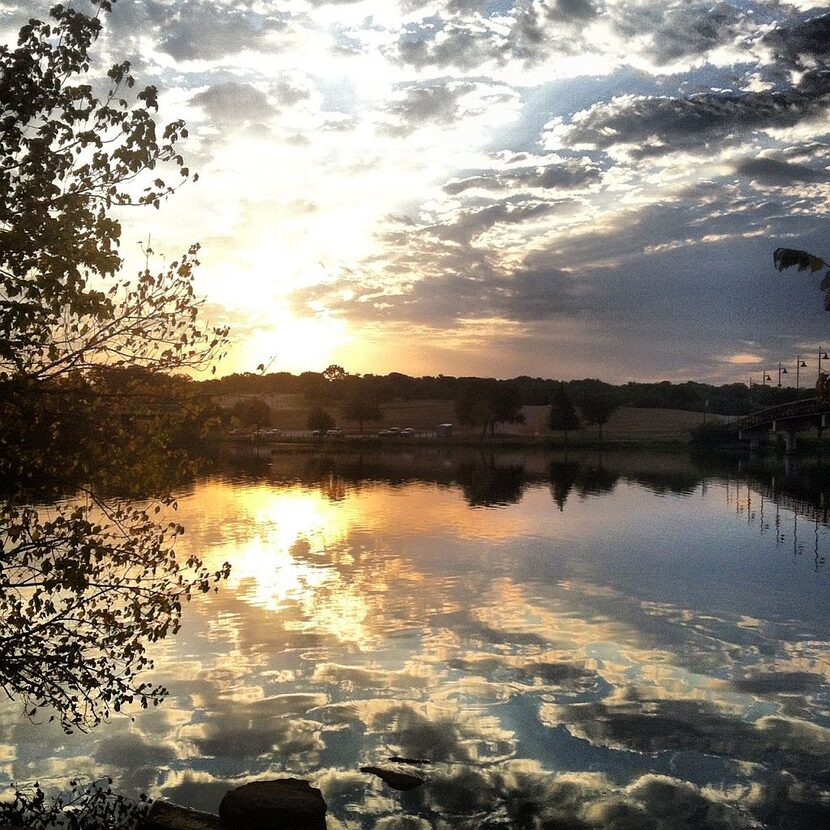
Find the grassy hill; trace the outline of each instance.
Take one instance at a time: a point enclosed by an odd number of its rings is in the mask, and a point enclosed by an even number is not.
[[[603,436],[610,441],[681,441],[687,438],[690,430],[702,422],[703,413],[674,409],[620,407],[603,429]],[[381,408],[383,416],[380,421],[364,424],[367,435],[390,427],[411,428],[418,430],[434,430],[439,423],[455,423],[457,434],[467,431],[457,425],[453,400],[414,400],[386,403]],[[309,411],[319,404],[308,401],[302,394],[262,394],[258,395],[225,395],[216,401],[228,409],[241,399],[259,397],[272,409],[272,426],[284,430],[306,430]],[[523,408],[526,424],[501,424],[498,430],[501,434],[528,436],[544,436],[552,434],[547,429],[548,406],[528,406]],[[358,432],[359,424],[342,418],[337,404],[322,405],[334,418],[338,427],[348,432]],[[597,435],[597,427],[589,427],[582,433],[582,437],[592,438]],[[725,420],[723,416],[709,415],[708,420]]]

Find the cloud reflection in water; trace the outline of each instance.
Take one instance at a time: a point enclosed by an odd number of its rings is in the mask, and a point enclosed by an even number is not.
[[[47,779],[75,773],[89,755],[122,785],[213,810],[228,784],[286,772],[310,777],[322,787],[332,809],[331,828],[519,827],[538,828],[815,827],[827,821],[830,742],[830,631],[815,607],[829,608],[827,574],[778,555],[775,538],[759,536],[733,509],[718,478],[696,488],[681,471],[657,470],[653,489],[641,464],[634,473],[577,461],[508,463],[507,481],[497,484],[499,460],[485,459],[479,479],[474,460],[430,478],[419,472],[394,482],[356,475],[315,474],[311,481],[270,469],[264,480],[203,480],[181,504],[187,544],[211,562],[231,559],[234,569],[228,588],[192,604],[181,635],[157,646],[157,676],[172,692],[165,706],[53,744],[49,728],[18,723],[10,707],[0,708],[0,740],[10,777]],[[406,769],[428,779],[424,788],[400,794],[356,770],[365,764],[388,765],[391,756],[426,762]],[[500,509],[486,511],[490,493]],[[752,556],[752,570],[737,566]],[[677,493],[666,482],[683,481]]]

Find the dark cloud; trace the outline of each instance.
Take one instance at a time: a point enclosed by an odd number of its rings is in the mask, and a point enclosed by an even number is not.
[[[224,127],[236,125],[241,127],[266,117],[274,111],[265,94],[249,84],[232,81],[216,84],[192,97],[192,102],[203,108],[210,120]]]
[[[397,756],[427,760],[433,762],[468,762],[474,759],[479,763],[494,758],[502,758],[515,751],[516,745],[513,733],[502,729],[497,722],[468,715],[464,717],[458,712],[438,715],[428,706],[405,703],[396,703],[371,714],[367,725],[370,730],[383,736],[384,741]],[[434,781],[430,780],[429,789],[434,792]]]
[[[555,319],[559,315],[576,313],[583,304],[581,287],[574,275],[553,269],[544,271],[525,271],[499,276],[491,274],[485,263],[470,263],[466,273],[450,273],[423,279],[392,288],[362,286],[363,290],[352,300],[341,300],[339,290],[354,286],[347,282],[335,283],[330,293],[321,295],[333,308],[352,319],[402,321],[445,327],[452,326],[460,319],[485,319],[500,318],[521,321],[538,321]],[[294,299],[301,307],[309,301],[322,298],[318,289],[295,292]]]
[[[95,752],[95,760],[106,766],[129,769],[134,767],[151,766],[157,767],[167,765],[177,757],[175,750],[168,745],[160,743],[150,743],[138,734],[126,733],[113,736],[102,741]]]
[[[244,7],[234,6],[201,0],[185,0],[174,7],[164,7],[165,14],[160,26],[160,41],[159,48],[177,60],[213,60],[248,49],[254,49],[262,46],[268,33],[285,29],[286,22],[276,17],[263,17]]]
[[[280,79],[276,84],[274,88],[274,96],[278,103],[285,106],[291,106],[309,98],[311,93],[306,87],[296,84],[284,79]]]
[[[432,66],[439,67],[452,67],[464,70],[475,69],[493,59],[498,59],[505,47],[505,41],[502,36],[488,28],[479,26],[472,27],[464,24],[445,23],[438,33],[433,26],[412,26],[401,38],[397,47],[399,59],[404,63],[417,68]]]
[[[406,85],[400,88],[401,96],[387,107],[387,113],[394,119],[393,123],[381,125],[380,131],[389,135],[407,135],[424,124],[452,125],[459,117],[479,114],[486,109],[512,100],[512,94],[502,85],[491,88],[482,100],[464,101],[465,96],[488,87],[478,82],[437,79],[429,82]]]
[[[667,751],[691,751],[722,756],[784,769],[805,780],[825,780],[830,772],[826,762],[830,748],[830,730],[802,720],[767,715],[754,723],[723,711],[709,702],[680,699],[650,699],[629,688],[626,698],[599,702],[573,704],[557,707],[556,714],[574,734],[597,744],[648,753]]]
[[[560,162],[500,170],[477,171],[469,176],[445,184],[443,190],[453,196],[471,189],[479,189],[497,191],[515,187],[532,187],[546,189],[576,189],[596,183],[601,179],[600,167],[587,159],[568,159]]]
[[[770,47],[779,59],[788,65],[799,68],[813,68],[818,64],[825,63],[830,56],[830,14],[825,13],[793,25],[783,25],[777,27],[765,35],[764,43]]]
[[[470,659],[456,658],[448,661],[448,668],[461,670],[471,675],[482,677],[492,683],[511,684],[527,684],[532,686],[538,681],[547,687],[555,687],[571,692],[578,691],[583,692],[596,689],[600,681],[599,674],[579,664],[570,662],[532,662],[515,664],[501,657],[489,656],[484,658]]]
[[[626,39],[645,37],[647,41],[646,55],[659,65],[669,63],[682,58],[704,54],[715,47],[733,41],[739,33],[744,14],[731,3],[681,2],[668,7],[664,3],[644,4],[621,4],[614,7],[614,28]]]
[[[455,82],[438,82],[428,85],[411,87],[407,89],[401,101],[391,106],[390,111],[405,121],[419,123],[425,122],[440,123],[449,123],[456,119],[459,99],[475,89],[475,85],[471,83]]]
[[[825,686],[825,679],[823,675],[806,672],[765,672],[753,674],[745,678],[729,681],[729,685],[738,691],[752,694],[765,695],[791,694],[796,695],[802,695],[818,691]]]
[[[576,54],[583,50],[583,44],[575,35],[575,28],[592,20],[598,12],[589,0],[556,0],[538,5],[530,3],[515,4],[510,10],[493,4],[450,0],[439,18],[431,17],[410,25],[405,29],[397,44],[397,54],[402,63],[421,68],[430,66],[471,70],[491,62],[501,66],[511,59],[532,64],[550,54]],[[496,23],[490,20],[491,14],[500,17]]]
[[[830,173],[824,169],[816,169],[803,164],[789,162],[763,157],[765,158],[747,159],[739,163],[736,167],[737,174],[768,185],[781,186],[801,182],[825,182],[830,181]]]
[[[555,126],[556,137],[569,146],[585,146],[604,149],[617,145],[637,145],[631,152],[636,158],[666,154],[678,150],[709,152],[713,146],[720,146],[739,139],[743,134],[766,129],[791,127],[804,120],[825,114],[830,99],[830,76],[822,75],[802,80],[801,85],[788,91],[748,92],[709,92],[684,98],[656,96],[621,96],[607,103],[599,103],[578,114],[564,127]]]
[[[566,201],[555,202],[535,199],[521,195],[489,204],[485,207],[462,210],[454,220],[431,226],[430,231],[439,238],[460,243],[468,243],[496,225],[514,225],[543,217],[559,211],[570,203]]]
[[[589,20],[597,16],[597,9],[592,0],[552,0],[551,3],[546,4],[546,15],[549,19],[556,20],[581,21]]]

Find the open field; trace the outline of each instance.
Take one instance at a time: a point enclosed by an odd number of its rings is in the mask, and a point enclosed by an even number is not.
[[[681,441],[687,438],[690,430],[702,422],[703,413],[669,409],[621,407],[603,428],[604,438],[610,441]],[[452,400],[414,400],[387,403],[382,406],[382,420],[364,424],[364,430],[368,435],[389,427],[412,428],[421,431],[432,431],[440,423],[456,423],[456,433],[477,431],[460,428],[457,424]],[[273,413],[271,426],[285,431],[306,430],[309,411],[318,404],[310,402],[302,395],[274,394],[258,396],[268,404]],[[525,424],[499,424],[498,432],[505,435],[538,436],[552,435],[547,428],[548,406],[529,406],[524,408]],[[359,424],[340,417],[337,404],[323,406],[334,418],[338,427],[348,433],[359,432]],[[218,403],[229,408],[239,400],[255,396],[226,396]],[[597,427],[590,427],[580,434],[583,439],[598,437]],[[707,415],[708,420],[727,420],[723,416]]]

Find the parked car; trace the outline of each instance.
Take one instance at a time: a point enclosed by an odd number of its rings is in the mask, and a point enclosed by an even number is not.
[[[343,431],[340,429],[328,429],[325,434],[330,437],[339,437],[343,435]]]
[[[416,430],[413,428],[405,428],[400,431],[400,436],[410,437],[414,437],[416,434]]]

